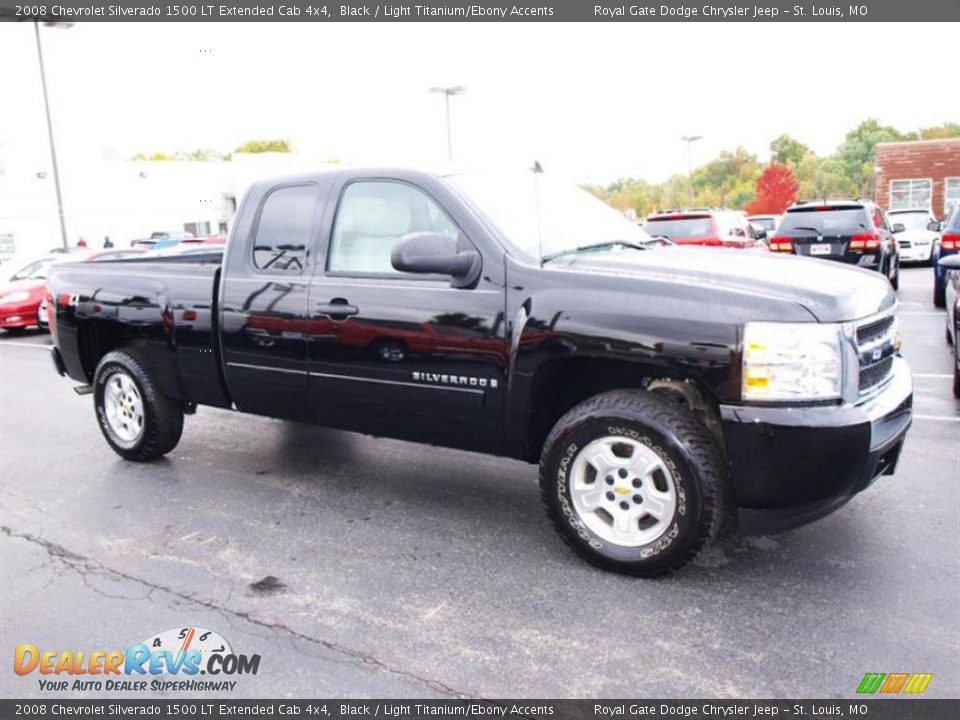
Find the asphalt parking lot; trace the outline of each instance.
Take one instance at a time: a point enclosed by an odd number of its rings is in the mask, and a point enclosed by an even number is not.
[[[644,581],[601,572],[577,559],[554,534],[539,503],[535,466],[206,409],[189,419],[180,445],[166,460],[145,466],[122,461],[105,445],[94,420],[91,397],[74,395],[70,382],[55,375],[45,351],[48,335],[0,336],[0,644],[2,697],[42,696],[36,676],[18,677],[11,671],[12,646],[26,641],[48,649],[121,649],[167,628],[191,625],[214,629],[230,640],[235,651],[263,657],[258,675],[240,677],[232,697],[851,697],[865,672],[933,672],[926,697],[960,697],[960,403],[951,395],[951,356],[943,337],[943,315],[931,305],[931,270],[905,269],[900,294],[906,356],[914,372],[916,418],[896,477],[885,477],[835,515],[790,533],[732,541],[705,554],[689,570],[664,580]]]

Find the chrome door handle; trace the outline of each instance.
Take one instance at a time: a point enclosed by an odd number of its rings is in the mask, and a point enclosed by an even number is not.
[[[345,298],[333,298],[327,303],[322,303],[315,306],[315,311],[317,314],[326,315],[334,319],[344,319],[350,316],[358,315],[359,311],[358,307],[350,304]]]

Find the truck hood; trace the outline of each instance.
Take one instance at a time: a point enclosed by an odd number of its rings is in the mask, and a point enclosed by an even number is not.
[[[777,254],[761,251],[696,247],[665,247],[646,251],[622,249],[571,256],[569,260],[554,261],[547,266],[582,272],[605,274],[621,277],[627,275],[664,282],[679,283],[800,304],[820,322],[845,322],[868,316],[895,305],[896,296],[887,279],[881,274],[833,261]]]

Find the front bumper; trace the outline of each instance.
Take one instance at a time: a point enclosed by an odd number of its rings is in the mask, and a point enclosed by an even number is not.
[[[0,328],[24,328],[37,325],[38,312],[40,301],[32,301],[28,300],[15,303],[0,305]]]
[[[887,385],[879,394],[857,405],[771,407],[720,405],[723,433],[732,470],[733,487],[740,512],[741,529],[747,533],[778,531],[808,523],[834,511],[880,476],[893,474],[912,418],[912,381],[909,368],[903,358],[895,357],[892,375]]]

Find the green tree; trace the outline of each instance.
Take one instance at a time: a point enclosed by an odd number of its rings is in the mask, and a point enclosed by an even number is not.
[[[893,127],[880,125],[878,119],[872,118],[860,123],[857,127],[846,134],[844,142],[838,147],[835,158],[839,161],[839,167],[843,175],[855,187],[857,195],[866,196],[872,194],[877,143],[913,139],[917,137],[916,133],[902,133]]]
[[[770,148],[773,160],[779,163],[788,165],[795,167],[800,164],[807,155],[811,152],[808,146],[798,140],[787,134],[782,134],[770,143]]]
[[[289,153],[292,151],[290,141],[283,139],[271,139],[267,140],[261,139],[253,139],[247,141],[235,149],[236,153],[263,153],[268,152]]]
[[[946,122],[942,124],[943,125],[919,129],[919,135],[921,139],[943,139],[960,137],[960,123],[950,122]]]

